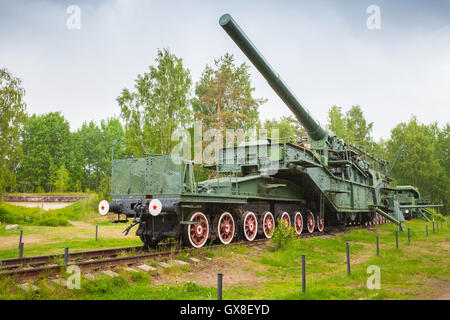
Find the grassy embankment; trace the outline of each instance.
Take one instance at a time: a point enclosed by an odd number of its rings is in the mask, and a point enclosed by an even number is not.
[[[90,198],[81,200],[63,208],[52,210],[43,210],[41,219],[41,208],[28,208],[9,204],[4,202],[0,202],[0,237],[0,259],[18,257],[18,243],[20,230],[23,230],[24,254],[26,256],[60,253],[67,247],[72,251],[93,250],[97,248],[102,248],[141,245],[140,240],[134,236],[134,228],[128,237],[124,237],[122,232],[127,225],[123,224],[113,224],[108,221],[116,218],[112,215],[102,217],[97,213],[98,199],[95,195]],[[4,230],[7,224],[19,224],[19,230]],[[99,225],[98,241],[95,241],[95,225]]]
[[[0,220],[2,223],[15,224],[36,225],[41,226],[66,226],[70,225],[69,220],[88,220],[94,216],[97,211],[97,206],[99,201],[97,195],[92,195],[92,197],[78,201],[64,208],[42,211],[42,218],[41,215],[41,209],[37,207],[31,208],[13,205],[2,201],[0,201]]]
[[[408,245],[407,233],[399,233],[399,248],[395,248],[395,224],[378,225],[376,230],[356,230],[334,237],[304,239],[291,241],[284,249],[269,249],[261,252],[243,247],[232,247],[216,249],[207,248],[195,251],[195,255],[213,257],[213,262],[205,261],[200,264],[162,269],[149,274],[141,272],[135,273],[120,271],[119,278],[100,277],[92,282],[83,278],[80,290],[71,290],[52,285],[46,278],[37,283],[41,288],[40,292],[26,293],[16,287],[14,280],[10,279],[0,280],[0,298],[31,299],[216,299],[215,275],[218,271],[224,273],[224,299],[422,299],[431,299],[448,292],[450,280],[450,256],[449,229],[445,223],[443,228],[432,232],[432,226],[428,223],[429,235],[425,236],[425,221],[415,220],[407,222],[406,226],[411,228],[411,244]],[[369,290],[366,285],[368,277],[367,268],[373,264],[381,269],[381,290]],[[300,266],[302,253],[306,255],[307,283],[305,295],[301,290],[301,272]],[[346,242],[350,242],[351,262],[351,277],[347,276],[346,255]],[[380,256],[376,257],[375,242],[377,234],[380,239]],[[211,275],[213,280],[207,285],[201,281]],[[185,259],[185,255],[177,258]]]

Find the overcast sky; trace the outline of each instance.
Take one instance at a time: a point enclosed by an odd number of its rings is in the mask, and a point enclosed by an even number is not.
[[[246,62],[251,64],[219,25],[218,20],[223,13],[230,13],[261,52],[319,122],[326,125],[327,112],[332,105],[342,106],[345,111],[357,103],[361,106],[367,120],[374,123],[374,138],[389,137],[390,130],[400,122],[407,121],[415,114],[423,124],[438,121],[441,126],[450,120],[450,1],[444,0],[422,1],[409,0],[307,1],[216,0],[204,1],[140,1],[120,0],[100,1],[0,0],[0,65],[22,79],[26,92],[25,99],[30,113],[61,111],[71,125],[72,130],[79,128],[84,121],[104,119],[121,113],[116,98],[124,87],[132,88],[137,74],[145,72],[156,56],[157,49],[166,47],[183,59],[184,65],[191,70],[193,81],[197,81],[206,64],[228,52],[233,53],[238,63]],[[268,102],[260,107],[260,117],[264,119],[292,114],[276,95],[255,68],[251,66],[252,84],[256,89],[256,97],[268,98]],[[78,5],[81,11],[81,29],[67,29],[67,19],[71,16],[66,11],[69,5]],[[369,29],[366,22],[370,15],[366,11],[371,4],[380,7],[381,19],[380,29]]]

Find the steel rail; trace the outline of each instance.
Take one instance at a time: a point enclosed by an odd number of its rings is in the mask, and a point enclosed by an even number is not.
[[[0,260],[0,269],[5,268],[23,267],[31,265],[41,265],[45,264],[54,263],[58,260],[62,260],[64,258],[64,254],[56,254],[54,255],[48,255],[34,256],[18,258],[12,258]],[[103,257],[109,257],[117,255],[123,252],[139,251],[143,246],[136,246],[134,247],[129,247],[113,248],[76,252],[69,252],[69,262],[78,259],[89,259]]]

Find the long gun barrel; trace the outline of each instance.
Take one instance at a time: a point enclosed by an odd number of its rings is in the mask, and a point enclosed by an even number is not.
[[[295,115],[298,120],[306,129],[311,139],[316,140],[323,140],[327,138],[328,134],[310,115],[301,104],[294,94],[270,65],[249,39],[239,26],[229,14],[225,14],[220,18],[219,23],[222,27],[253,64],[264,77],[272,88]]]

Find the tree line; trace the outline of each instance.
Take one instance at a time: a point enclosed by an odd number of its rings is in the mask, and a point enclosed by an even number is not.
[[[255,97],[248,64],[236,65],[233,55],[227,53],[206,66],[199,79],[194,84],[189,69],[183,65],[183,60],[166,49],[160,49],[155,60],[144,73],[137,75],[133,88],[124,88],[116,99],[120,109],[120,116],[105,119],[98,123],[92,121],[86,122],[77,130],[71,132],[68,120],[59,112],[28,115],[26,111],[25,92],[22,82],[5,68],[0,69],[0,107],[2,116],[0,120],[0,193],[9,192],[89,192],[108,193],[112,158],[139,157],[155,154],[169,154],[178,142],[172,140],[172,134],[179,128],[192,128],[194,121],[202,121],[205,127],[220,129],[244,129],[266,128],[269,134],[272,129],[277,128],[281,137],[296,142],[306,135],[304,130],[293,116],[260,121],[258,108],[268,100]],[[360,106],[355,105],[345,112],[342,107],[332,106],[328,113],[328,128],[347,143],[359,145],[372,154],[392,162],[399,149],[403,150],[392,172],[393,184],[410,184],[418,187],[423,195],[428,195],[434,201],[443,201],[448,209],[449,201],[449,123],[441,129],[437,123],[423,124],[415,117],[402,122],[392,129],[389,139],[375,141],[372,135],[373,123],[366,120]]]

